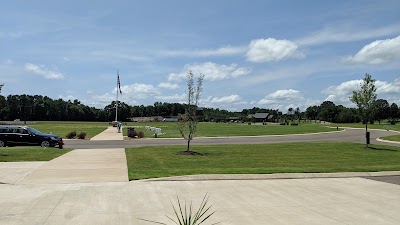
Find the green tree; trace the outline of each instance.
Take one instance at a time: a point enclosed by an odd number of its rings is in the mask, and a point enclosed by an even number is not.
[[[178,128],[181,135],[187,142],[187,151],[189,151],[191,141],[195,135],[197,126],[197,120],[196,113],[198,105],[202,91],[202,83],[205,75],[201,74],[198,78],[196,87],[194,81],[194,75],[190,70],[187,74],[187,80],[188,78],[187,85],[188,89],[187,90],[187,103],[185,107],[185,113],[180,115],[180,120],[178,123]]]
[[[390,106],[387,100],[381,99],[377,99],[375,103],[375,110],[374,119],[378,120],[380,125],[382,119],[386,119],[389,117],[390,111]]]
[[[0,84],[0,94],[2,89],[2,88],[4,85],[5,84]]]
[[[395,120],[396,122],[399,116],[399,108],[396,103],[392,103],[390,107],[390,115],[391,121],[395,122]]]
[[[350,98],[351,101],[357,105],[359,113],[365,123],[366,127],[366,134],[367,136],[368,128],[368,122],[369,120],[372,116],[374,112],[375,107],[375,103],[377,96],[376,91],[375,80],[367,73],[364,78],[362,83],[361,84],[361,88],[358,90],[354,90],[352,95]],[[366,145],[368,148],[368,144],[366,141]]]

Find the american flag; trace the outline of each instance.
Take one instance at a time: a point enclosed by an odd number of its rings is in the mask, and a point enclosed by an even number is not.
[[[122,92],[120,84],[120,80],[118,70],[117,72],[117,83],[120,94],[122,95]]]

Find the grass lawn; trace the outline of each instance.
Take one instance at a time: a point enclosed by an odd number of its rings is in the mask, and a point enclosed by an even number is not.
[[[27,126],[30,126],[44,133],[49,133],[51,132],[64,138],[69,132],[76,131],[78,135],[81,132],[86,132],[86,139],[89,139],[105,130],[109,125],[109,123],[103,122],[37,122],[39,123],[31,124],[27,124]]]
[[[48,161],[60,156],[72,150],[70,149],[47,148],[35,147],[2,147],[4,148],[0,148],[0,162],[10,162],[33,161]]]
[[[257,174],[280,173],[337,172],[386,171],[396,171],[400,170],[400,148],[391,146],[371,145],[371,148],[365,148],[365,145],[356,143],[286,143],[282,144],[233,145],[220,145],[192,146],[191,150],[205,154],[202,156],[194,156],[178,155],[177,152],[186,148],[183,146],[169,146],[130,148],[126,149],[129,176],[129,180],[172,176],[202,174]]]
[[[394,135],[392,136],[380,137],[380,139],[392,141],[395,141],[400,142],[400,135]]]
[[[378,122],[373,123],[375,124],[368,124],[368,129],[383,129],[400,131],[400,123],[398,123],[395,125],[391,125],[388,123],[381,122],[381,124],[378,124]],[[364,128],[365,130],[365,124],[359,123],[344,123],[338,124],[334,123],[330,125],[336,127],[336,126],[343,127],[349,127],[360,128]]]
[[[204,122],[200,122],[197,127],[197,133],[196,133],[198,137],[208,137],[231,136],[248,136],[271,135],[293,134],[312,133],[321,132],[336,131],[336,128],[329,128],[325,125],[315,124],[302,124],[299,126],[266,125],[249,125],[246,123],[222,123]],[[123,132],[124,136],[127,136],[127,127],[134,126],[136,131],[143,131],[146,138],[153,137],[154,132],[145,129],[144,126],[150,126],[160,128],[165,135],[158,136],[168,138],[175,137],[181,137],[176,123],[172,122],[150,122],[148,123],[130,123],[123,127]]]

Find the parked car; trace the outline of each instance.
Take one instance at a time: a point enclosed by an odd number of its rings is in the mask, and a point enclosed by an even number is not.
[[[64,144],[61,137],[53,134],[46,134],[39,131],[31,127],[25,126],[0,126],[0,147],[10,146],[37,145],[44,147],[53,147],[58,146],[61,150]]]

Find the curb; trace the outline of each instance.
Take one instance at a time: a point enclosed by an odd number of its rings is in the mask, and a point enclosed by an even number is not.
[[[268,174],[214,174],[194,175],[182,176],[159,178],[154,178],[142,180],[146,182],[157,181],[191,181],[226,180],[259,180],[282,179],[299,179],[322,178],[342,178],[365,177],[370,177],[393,176],[400,176],[400,171],[383,171],[381,172],[353,172],[331,173],[290,173]]]
[[[400,142],[387,140],[382,139],[378,138],[377,137],[376,141],[389,143],[400,144]]]

